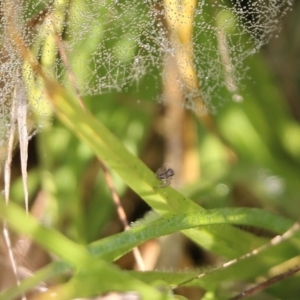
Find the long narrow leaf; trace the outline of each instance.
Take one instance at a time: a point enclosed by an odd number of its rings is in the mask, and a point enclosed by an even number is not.
[[[221,224],[231,224],[255,226],[272,231],[278,234],[282,234],[292,226],[293,222],[280,216],[259,209],[243,208],[226,208],[224,209],[216,209],[203,211],[196,213],[184,214],[180,214],[166,217],[145,225],[135,226],[130,230],[114,235],[93,243],[89,247],[90,251],[95,255],[109,261],[115,260],[136,246],[148,240],[182,230],[202,226]]]
[[[293,222],[282,217],[257,209],[242,208],[228,209],[217,209],[187,214],[166,216],[164,219],[160,219],[148,224],[135,226],[129,230],[101,240],[92,244],[88,247],[89,251],[88,256],[83,246],[77,244],[71,241],[53,229],[45,228],[29,215],[12,203],[8,207],[4,205],[4,201],[0,201],[0,216],[5,219],[12,227],[20,233],[28,235],[43,246],[47,250],[52,252],[68,262],[83,269],[71,282],[63,286],[62,290],[69,293],[67,297],[82,293],[88,295],[93,291],[96,293],[105,292],[105,285],[100,287],[90,284],[90,289],[87,288],[85,292],[78,290],[78,280],[91,282],[92,278],[98,278],[109,272],[114,272],[101,260],[111,261],[116,259],[136,246],[147,240],[181,230],[201,226],[217,224],[239,224],[257,226],[281,234],[291,227]],[[289,245],[284,245],[283,248],[276,251],[272,250],[268,255],[268,263],[264,263],[266,269],[271,264],[281,262],[297,254],[297,250]],[[232,272],[233,265],[229,270],[224,269],[218,270],[205,276],[196,284],[205,285],[215,283],[226,278],[236,277],[237,272]],[[16,287],[3,293],[0,297],[0,299],[11,299],[11,295],[15,295],[25,291],[29,288],[35,286],[40,275],[32,279],[28,279],[20,288]],[[185,280],[194,278],[194,275],[188,276],[167,276],[169,281],[173,284],[179,283]],[[244,272],[243,277],[248,277],[256,274],[254,270],[259,271],[257,267],[251,269],[248,264],[247,272]],[[96,265],[95,270],[87,276],[84,270],[91,267]],[[116,271],[115,277],[117,273],[120,278],[120,282],[130,280],[130,278],[125,276],[124,278]],[[120,290],[126,290],[121,286],[116,283]],[[49,274],[48,269],[42,273]],[[69,266],[63,265],[63,270]],[[250,264],[254,266],[262,264]],[[136,289],[139,285],[136,282]]]
[[[20,283],[20,286],[15,285],[7,289],[0,293],[0,300],[6,300],[15,299],[21,295],[39,286],[47,280],[58,275],[60,275],[70,270],[70,266],[63,262],[59,261],[58,262],[54,262],[50,264],[38,271],[33,274],[32,276],[25,279]],[[47,289],[43,284],[44,289]]]
[[[53,229],[47,228],[39,224],[37,220],[30,216],[25,214],[22,210],[12,203],[7,207],[1,198],[0,201],[0,214],[1,218],[6,220],[11,227],[20,233],[25,234],[31,237],[46,249],[57,255],[77,268],[77,273],[68,283],[52,288],[43,294],[43,298],[47,299],[53,295],[55,288],[56,299],[70,299],[80,296],[85,297],[99,294],[111,291],[124,291],[133,290],[138,292],[142,297],[142,299],[173,299],[162,293],[125,273],[104,261],[99,258],[93,257],[87,248],[72,241]],[[112,283],[111,278],[115,278]]]
[[[161,215],[172,213],[186,213],[197,212],[203,210],[202,208],[172,188],[158,188],[160,183],[150,169],[140,160],[127,150],[127,149],[104,125],[88,112],[83,111],[79,106],[74,95],[56,83],[45,78],[48,96],[54,107],[60,120],[78,136],[83,141],[89,145],[98,156],[117,172],[120,177],[156,211]],[[221,232],[218,228],[210,229],[204,229],[200,231],[194,229],[183,232],[207,249],[224,256],[232,258],[249,251],[248,245],[259,246],[262,242],[251,235],[231,227],[226,228],[222,227]]]

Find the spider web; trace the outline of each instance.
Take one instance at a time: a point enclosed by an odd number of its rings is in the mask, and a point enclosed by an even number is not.
[[[1,100],[0,111],[0,142],[4,141],[10,125],[11,98],[13,93],[17,76],[23,76],[26,83],[29,102],[37,102],[41,115],[47,114],[40,103],[44,98],[42,94],[34,95],[30,85],[35,85],[35,91],[42,84],[23,71],[24,65],[16,52],[7,32],[7,26],[16,26],[27,44],[46,71],[65,85],[69,86],[68,72],[73,72],[80,95],[96,95],[114,92],[131,92],[154,87],[158,91],[164,79],[163,66],[166,61],[166,56],[176,56],[180,52],[188,52],[189,61],[180,61],[181,74],[174,84],[179,84],[186,99],[186,106],[192,108],[195,97],[200,97],[209,109],[213,110],[215,106],[227,100],[221,94],[225,89],[228,93],[228,98],[238,102],[243,100],[239,86],[246,73],[243,63],[247,57],[258,51],[278,30],[280,21],[292,6],[292,0],[259,0],[253,1],[225,0],[173,1],[138,0],[108,1],[81,0],[71,1],[12,1],[11,5],[16,15],[14,25],[5,14],[9,1],[1,3],[1,61],[0,70],[1,74],[0,91]],[[189,43],[190,47],[184,48],[175,33],[189,21],[193,28]],[[57,35],[68,59],[68,67],[63,60],[57,43],[51,46],[51,39],[54,31]],[[192,67],[196,79],[185,78],[185,65]],[[150,100],[162,99],[149,91]],[[188,16],[185,11],[189,5],[192,9],[192,14]],[[188,80],[198,81],[196,85]]]

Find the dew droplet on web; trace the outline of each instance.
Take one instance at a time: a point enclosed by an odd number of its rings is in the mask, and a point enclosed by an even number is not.
[[[232,97],[233,101],[239,103],[243,102],[243,100],[244,100],[242,96],[238,94],[234,94]]]

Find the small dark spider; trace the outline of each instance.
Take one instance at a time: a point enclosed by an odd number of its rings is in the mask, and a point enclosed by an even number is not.
[[[163,166],[156,171],[156,175],[159,180],[161,180],[162,184],[158,187],[165,187],[169,186],[174,175],[175,174],[173,169],[172,168],[168,168],[164,166]]]

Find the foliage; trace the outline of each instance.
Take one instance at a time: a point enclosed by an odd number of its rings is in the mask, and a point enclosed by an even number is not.
[[[291,115],[282,92],[276,84],[262,54],[251,55],[271,38],[279,20],[290,10],[291,2],[254,1],[253,5],[221,0],[215,4],[208,1],[101,1],[97,2],[83,0],[43,2],[31,0],[21,5],[3,1],[2,6],[2,58],[1,160],[14,171],[15,165],[9,165],[11,136],[19,136],[22,174],[12,176],[10,194],[11,202],[7,205],[4,198],[0,202],[0,215],[5,233],[6,223],[33,252],[34,246],[24,236],[37,243],[39,252],[45,251],[47,256],[31,275],[0,292],[0,300],[14,299],[38,287],[34,295],[38,299],[47,299],[55,294],[57,300],[90,297],[112,292],[128,293],[142,299],[180,299],[178,287],[197,287],[204,299],[227,299],[244,290],[260,276],[271,277],[298,265],[299,241],[298,215],[299,207],[298,171],[299,167],[300,126]],[[122,269],[120,259],[136,247],[151,241],[180,231],[199,248],[213,256],[209,270],[198,270],[208,263],[184,265],[190,269],[184,273],[174,261],[174,269],[166,271],[161,263],[162,270],[136,271]],[[293,299],[299,290],[296,278],[288,278],[289,291],[285,290],[282,276],[277,284],[261,292],[262,297]],[[130,229],[117,233],[112,199],[115,193],[121,195],[124,207],[133,222]],[[175,171],[172,187],[163,185],[154,172],[165,160]],[[139,205],[143,200],[153,211],[137,222],[132,205]],[[29,149],[28,171],[23,171],[27,158],[28,133],[34,136]],[[28,264],[35,262],[28,251],[19,253]],[[181,250],[179,258],[188,257],[181,246],[173,243],[169,255],[176,247]],[[20,207],[28,197],[30,214]],[[16,277],[21,278],[21,263],[16,261]],[[114,190],[112,194],[107,176],[111,171]],[[3,167],[3,178],[10,176],[8,169]],[[16,125],[19,129],[18,134],[11,130]],[[24,112],[28,121],[24,127]],[[144,215],[145,209],[135,213]],[[26,97],[27,105],[20,104]],[[5,198],[9,188],[5,185]]]

